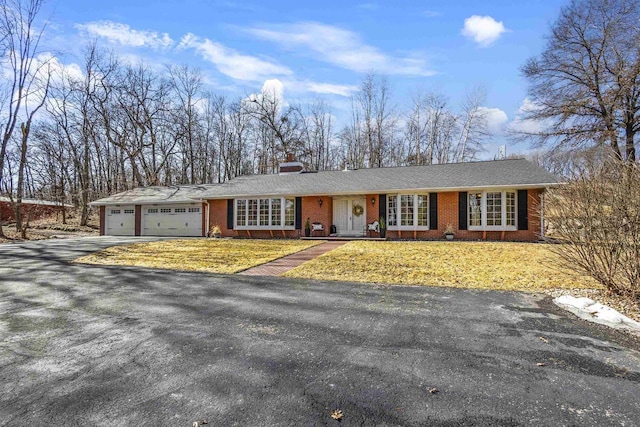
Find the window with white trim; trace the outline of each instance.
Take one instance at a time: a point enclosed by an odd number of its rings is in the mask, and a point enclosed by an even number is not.
[[[468,226],[469,230],[495,230],[499,231],[508,230],[516,230],[516,193],[513,191],[482,191],[468,193]]]
[[[120,214],[121,212],[121,210],[119,209],[111,209],[110,213],[113,214]]]
[[[417,230],[428,230],[429,226],[429,211],[428,202],[429,198],[428,194],[401,194],[399,195],[387,195],[387,228],[393,230],[400,230],[404,229]]]
[[[161,208],[160,211],[160,213],[171,213],[171,208]]]
[[[186,213],[186,208],[175,208],[174,211],[174,213]]]
[[[267,199],[236,199],[235,204],[235,227],[238,229],[292,229],[295,225],[295,199],[275,198]]]
[[[189,207],[188,210],[189,213],[199,213],[200,211],[200,207]]]
[[[156,208],[148,208],[147,211],[148,214],[153,214],[158,213],[158,209]]]

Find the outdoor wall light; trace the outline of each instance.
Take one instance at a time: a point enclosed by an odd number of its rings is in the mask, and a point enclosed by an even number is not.
[[[323,199],[321,198],[319,198],[318,202],[320,207],[321,207],[323,203]]]
[[[374,205],[375,205],[376,200],[375,197],[372,197],[371,200],[371,204]]]

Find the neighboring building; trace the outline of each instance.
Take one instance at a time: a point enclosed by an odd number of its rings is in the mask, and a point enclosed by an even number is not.
[[[364,236],[368,225],[385,216],[387,224],[387,238],[434,239],[441,238],[445,227],[450,223],[456,230],[456,238],[473,239],[535,241],[541,236],[541,224],[538,207],[545,188],[558,185],[558,178],[525,159],[514,159],[437,165],[316,172],[307,172],[289,160],[280,174],[243,176],[222,184],[192,186],[139,188],[96,201],[91,204],[100,207],[101,235],[157,235],[204,236],[215,224],[221,228],[223,236],[264,238],[275,237],[298,238],[303,232],[305,220],[322,224],[326,235],[334,225],[337,236]]]
[[[23,218],[26,220],[36,220],[53,214],[61,211],[65,208],[72,208],[72,205],[62,205],[59,203],[51,201],[31,199],[22,199],[22,208]],[[15,213],[10,199],[6,197],[0,197],[0,222],[15,221]]]

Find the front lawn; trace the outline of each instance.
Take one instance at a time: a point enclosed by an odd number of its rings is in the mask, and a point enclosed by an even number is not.
[[[556,268],[558,258],[550,252],[546,244],[498,242],[377,242],[353,241],[287,272],[282,276],[315,279],[432,286],[525,291],[534,292],[560,288],[601,288],[598,284],[588,277],[573,275]]]
[[[79,258],[75,261],[81,263],[111,265],[121,265],[218,273],[236,273],[247,269],[317,245],[321,241],[283,240],[264,240],[190,239],[188,240],[171,240],[141,243],[111,247],[93,254]]]

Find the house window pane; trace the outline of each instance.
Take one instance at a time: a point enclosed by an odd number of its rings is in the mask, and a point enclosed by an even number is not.
[[[397,196],[393,195],[387,195],[387,203],[388,207],[387,212],[387,226],[397,226]]]
[[[420,226],[424,226],[424,227],[428,226],[428,195],[417,195],[417,225]]]
[[[295,224],[295,199],[286,199],[285,202],[285,226],[294,226]]]
[[[414,220],[414,199],[413,195],[400,195],[401,221],[401,226],[413,226]]]
[[[469,193],[469,226],[482,226],[482,214],[481,209],[482,193]]]
[[[506,226],[516,226],[516,193],[512,192],[506,192]]]
[[[282,221],[281,216],[282,211],[281,208],[281,199],[271,199],[271,225],[274,226],[280,226]]]
[[[246,202],[248,202],[248,214],[247,225],[250,226],[257,226],[258,220],[258,200],[256,199],[250,199]]]
[[[502,192],[486,192],[486,210],[487,226],[502,226]]]
[[[246,226],[246,219],[247,209],[246,211],[247,201],[245,200],[237,200],[236,203],[236,216],[237,214],[236,224],[239,226]]]
[[[259,202],[259,218],[260,222],[259,225],[262,226],[269,226],[269,199],[260,199]]]

